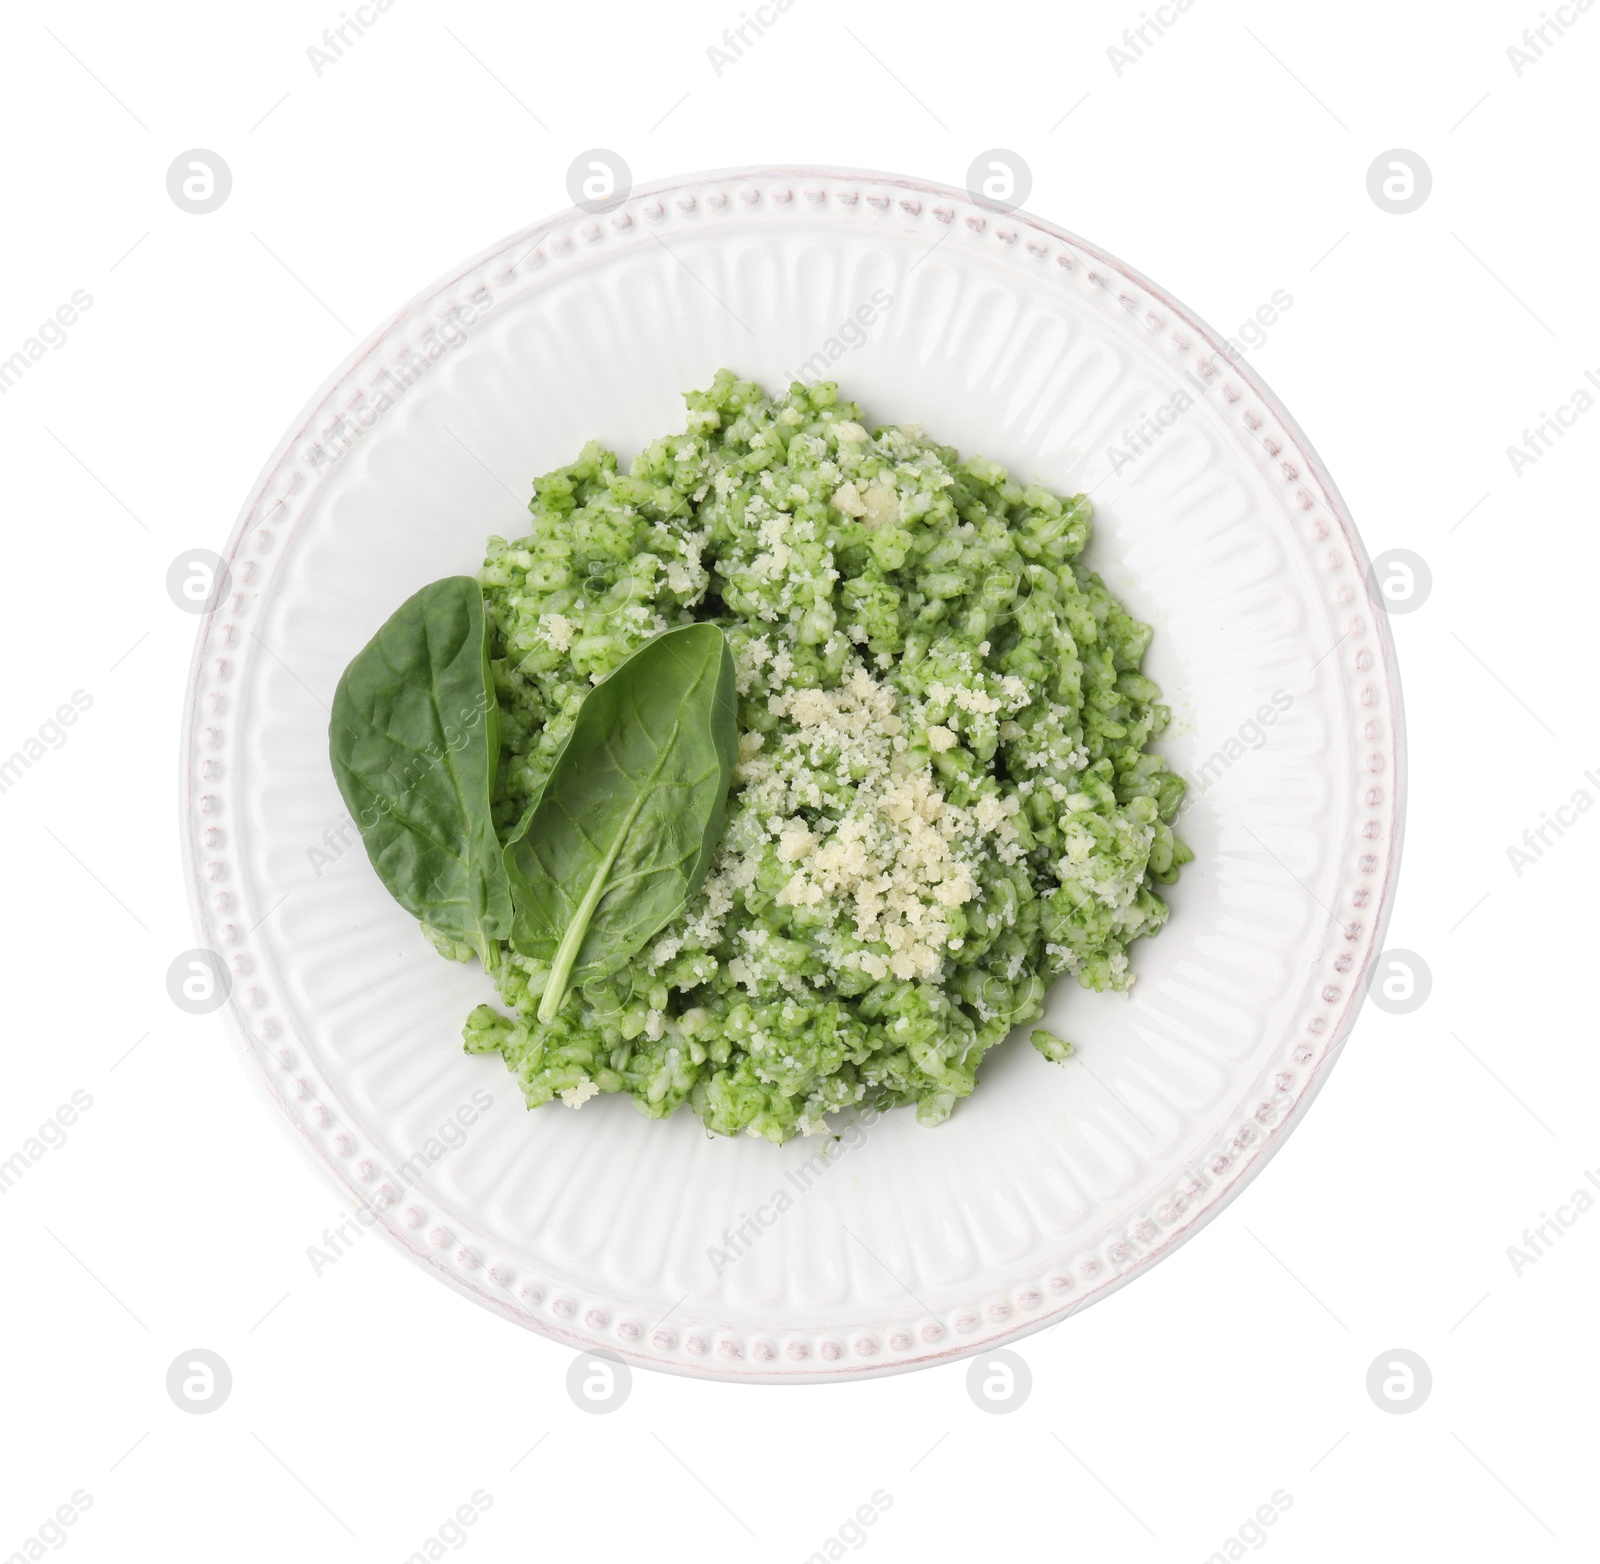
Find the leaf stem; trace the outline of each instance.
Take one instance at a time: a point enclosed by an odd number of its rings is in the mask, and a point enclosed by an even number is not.
[[[583,898],[564,932],[553,959],[550,973],[537,1013],[541,1024],[549,1025],[559,1012],[567,997],[571,972],[595,910],[608,885],[612,867],[644,803],[646,792],[641,790],[628,810],[605,855],[593,876]],[[662,764],[659,760],[650,780],[659,773]]]

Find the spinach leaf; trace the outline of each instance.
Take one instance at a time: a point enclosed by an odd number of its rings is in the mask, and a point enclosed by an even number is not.
[[[499,965],[499,941],[511,932],[512,905],[502,852],[490,811],[499,755],[498,708],[489,674],[487,625],[481,589],[471,577],[456,576],[425,586],[398,609],[344,671],[335,693],[330,726],[330,756],[335,777],[377,874],[401,906],[434,929],[472,945],[488,969]]]
[[[723,827],[727,792],[738,750],[733,660],[725,635],[713,624],[696,624],[665,631],[631,655],[585,697],[539,797],[504,852],[514,902],[513,947],[551,967],[537,1016],[547,1025],[557,1014],[572,984],[616,971],[684,907],[702,883]]]

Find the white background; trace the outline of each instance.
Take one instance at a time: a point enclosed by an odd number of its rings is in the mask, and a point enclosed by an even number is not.
[[[80,288],[94,305],[0,400],[5,583],[0,754],[21,746],[78,689],[93,706],[0,800],[8,976],[0,1160],[80,1090],[94,1103],[0,1198],[5,1340],[0,1360],[0,1560],[80,1490],[93,1501],[53,1543],[77,1559],[405,1560],[479,1489],[493,1501],[462,1539],[476,1560],[580,1549],[665,1559],[807,1559],[879,1488],[893,1504],[862,1537],[878,1561],[1029,1552],[1142,1561],[1238,1557],[1591,1558],[1599,1207],[1517,1274],[1506,1251],[1600,1171],[1588,983],[1598,811],[1515,872],[1506,850],[1600,769],[1592,669],[1596,409],[1518,475],[1506,451],[1599,371],[1592,160],[1600,11],[1577,13],[1519,78],[1507,57],[1537,6],[1287,7],[1199,0],[1119,75],[1107,55],[1140,5],[989,5],[937,18],[923,6],[800,0],[719,76],[706,54],[742,9],[697,1],[628,11],[400,0],[319,77],[306,55],[342,9],[329,5],[10,6],[2,25],[0,360]],[[568,164],[596,145],[621,152],[639,183],[700,168],[803,160],[901,171],[961,185],[977,152],[1009,147],[1032,166],[1031,208],[1126,259],[1227,333],[1279,288],[1294,300],[1251,361],[1311,436],[1374,552],[1407,547],[1432,567],[1432,596],[1394,623],[1409,715],[1411,813],[1390,943],[1423,955],[1435,987],[1412,1015],[1367,1011],[1310,1116],[1260,1179],[1191,1244],[1100,1307],[1020,1344],[1034,1383],[1025,1406],[997,1417],[968,1398],[965,1363],[870,1383],[796,1390],[722,1386],[640,1372],[620,1410],[593,1417],[568,1399],[569,1352],[467,1304],[369,1236],[318,1277],[305,1256],[342,1209],[260,1108],[213,1017],[187,1017],[166,998],[167,964],[193,943],[176,833],[177,728],[196,620],[172,607],[163,580],[179,551],[220,545],[280,431],[360,337],[450,265],[565,202]],[[167,1397],[167,1365],[194,1346],[222,1354],[234,1378],[226,1405],[193,1417]],[[195,217],[167,197],[167,166],[195,146],[222,154],[235,185],[219,211]],[[1369,1363],[1401,1346],[1431,1365],[1432,1396],[1407,1416],[1381,1411],[1365,1390]],[[1392,147],[1420,153],[1434,176],[1429,200],[1397,217],[1368,197],[1367,167]],[[1227,1540],[1280,1489],[1293,1503],[1246,1544]]]

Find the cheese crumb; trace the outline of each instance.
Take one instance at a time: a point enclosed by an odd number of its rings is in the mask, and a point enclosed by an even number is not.
[[[549,647],[558,653],[564,653],[570,648],[579,626],[565,616],[559,613],[553,613],[541,617],[540,628]]]
[[[899,500],[894,490],[881,484],[874,483],[861,496],[862,512],[868,524],[875,527],[899,516]]]
[[[866,509],[854,483],[844,483],[833,493],[831,504],[843,513],[855,517],[860,517],[866,514]]]
[[[804,858],[811,852],[818,840],[802,819],[795,817],[785,822],[780,833],[777,855],[781,862],[792,863]]]

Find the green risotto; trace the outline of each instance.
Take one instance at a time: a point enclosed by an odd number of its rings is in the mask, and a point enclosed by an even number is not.
[[[713,1132],[783,1139],[826,1130],[830,1112],[914,1104],[921,1124],[939,1124],[972,1089],[983,1053],[1041,1014],[1050,983],[1064,973],[1096,991],[1131,986],[1130,943],[1159,931],[1168,911],[1159,891],[1192,855],[1172,830],[1185,785],[1148,746],[1169,717],[1140,666],[1151,635],[1080,561],[1090,535],[1090,503],[1015,482],[998,464],[934,443],[916,424],[872,428],[832,384],[794,385],[779,399],[723,370],[707,391],[689,394],[687,432],[654,441],[625,473],[592,441],[573,464],[536,480],[527,536],[491,539],[481,577],[500,749],[492,809],[502,839],[537,801],[589,691],[654,636],[697,620],[721,626],[732,653],[739,736],[722,835],[688,904],[620,970],[579,983],[548,1024],[537,1018],[550,967],[501,941],[491,967],[507,1012],[480,1005],[464,1026],[468,1050],[501,1053],[532,1106],[622,1091],[652,1118],[687,1104]],[[1041,1030],[1032,1039],[1048,1060],[1067,1057],[1066,1043]],[[434,935],[447,955],[468,953],[456,939]]]

